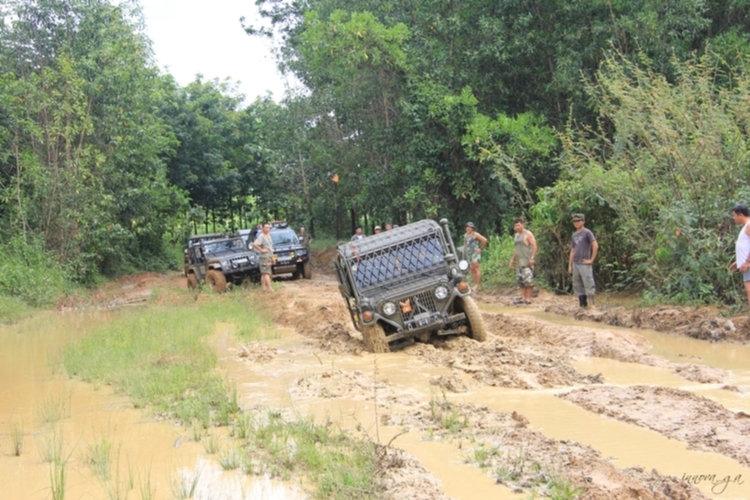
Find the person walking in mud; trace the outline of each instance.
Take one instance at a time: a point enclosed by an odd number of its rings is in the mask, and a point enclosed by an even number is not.
[[[733,209],[732,214],[735,224],[743,226],[738,236],[735,247],[735,260],[729,268],[733,271],[738,271],[742,273],[744,286],[749,306],[750,306],[750,211],[746,205],[738,204]]]
[[[534,236],[529,230],[525,229],[525,225],[523,219],[517,218],[514,222],[514,229],[516,233],[514,237],[514,250],[509,264],[511,268],[515,268],[515,272],[518,285],[521,289],[521,296],[520,303],[530,305],[533,293],[534,281],[534,262],[537,249],[536,241]]]
[[[473,222],[467,222],[465,227],[466,231],[464,237],[464,254],[466,259],[470,264],[470,269],[474,284],[472,291],[475,292],[479,291],[481,283],[481,273],[480,264],[482,251],[486,248],[488,242],[487,238],[475,231],[475,226]]]
[[[263,223],[261,232],[253,243],[253,247],[259,252],[259,256],[261,279],[261,284],[263,292],[272,292],[271,281],[273,260],[274,258],[273,251],[273,242],[270,233],[270,223]]]
[[[571,249],[569,259],[568,273],[572,273],[573,281],[573,291],[579,300],[579,306],[583,308],[594,305],[595,285],[593,274],[593,263],[597,255],[599,247],[593,232],[585,227],[585,218],[583,214],[578,213],[573,215],[572,221],[576,230],[572,237]]]

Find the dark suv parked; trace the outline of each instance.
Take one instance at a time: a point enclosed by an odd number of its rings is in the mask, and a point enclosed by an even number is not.
[[[301,276],[306,279],[311,279],[312,275],[310,263],[310,256],[308,251],[299,241],[295,232],[290,228],[286,222],[274,222],[271,224],[270,235],[273,241],[274,251],[274,263],[272,267],[273,276],[287,274],[291,274],[294,279],[298,279]],[[250,246],[254,242],[261,230],[256,228],[252,230],[249,240]]]
[[[338,246],[338,257],[335,263],[340,291],[345,300],[355,328],[362,333],[366,347],[373,352],[385,352],[413,343],[416,339],[427,341],[432,335],[466,335],[480,342],[486,340],[486,330],[481,314],[472,297],[470,288],[464,278],[469,264],[457,258],[456,249],[449,230],[447,219],[442,219],[439,224],[432,220],[423,220]]]
[[[235,237],[203,241],[198,244],[191,246],[188,250],[187,286],[191,289],[196,289],[203,280],[213,291],[224,292],[227,288],[228,283],[240,284],[247,280],[259,281],[260,273],[258,256],[256,251],[248,249],[241,237]]]

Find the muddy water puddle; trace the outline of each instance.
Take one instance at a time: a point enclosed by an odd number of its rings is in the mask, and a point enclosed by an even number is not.
[[[115,394],[108,386],[100,388],[61,376],[57,360],[64,345],[91,327],[111,318],[105,313],[59,315],[50,312],[17,325],[0,327],[0,481],[0,500],[108,498],[161,499],[180,498],[181,493],[193,489],[193,499],[240,499],[293,500],[307,498],[300,491],[283,483],[253,478],[238,472],[224,472],[213,457],[208,457],[202,444],[191,439],[187,430],[167,422],[157,422],[147,417],[144,412],[134,409],[128,398]],[[52,480],[53,474],[64,479],[64,495],[60,497],[59,479]]]

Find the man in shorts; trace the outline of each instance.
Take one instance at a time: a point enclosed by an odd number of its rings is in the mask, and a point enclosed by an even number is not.
[[[514,221],[514,229],[516,233],[514,237],[514,251],[509,263],[510,267],[515,268],[515,272],[518,285],[521,289],[521,299],[520,303],[530,305],[532,297],[534,284],[533,280],[534,276],[534,265],[535,255],[537,251],[537,244],[534,236],[529,230],[525,229],[524,221],[519,218]]]
[[[585,308],[594,305],[595,285],[593,274],[593,263],[597,255],[599,247],[594,234],[584,226],[586,217],[582,214],[578,213],[573,215],[572,221],[576,230],[573,234],[569,259],[568,272],[572,274],[574,294],[578,296],[580,307]]]
[[[273,290],[271,286],[272,268],[274,258],[273,249],[273,242],[270,233],[270,223],[263,223],[261,232],[253,243],[253,247],[259,252],[259,256],[262,290],[265,292],[272,292]]]
[[[748,305],[750,305],[750,211],[746,205],[738,204],[733,209],[732,214],[735,224],[743,226],[737,238],[735,250],[736,256],[736,260],[731,264],[730,269],[734,271],[738,271],[742,273],[744,286],[748,300]]]

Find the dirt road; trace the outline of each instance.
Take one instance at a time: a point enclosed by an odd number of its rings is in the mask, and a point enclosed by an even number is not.
[[[415,344],[395,354],[374,355],[364,352],[360,333],[353,329],[333,276],[317,271],[313,281],[281,281],[273,295],[253,294],[287,333],[277,343],[221,346],[227,372],[239,385],[243,404],[285,408],[293,412],[309,412],[370,435],[372,439],[409,451],[413,467],[400,468],[390,491],[392,498],[515,498],[526,498],[531,493],[568,498],[560,491],[578,489],[581,498],[686,498],[750,498],[750,372],[703,363],[699,355],[675,352],[671,359],[651,353],[652,345],[640,331],[566,320],[567,315],[593,320],[630,317],[630,327],[650,316],[607,307],[580,313],[569,300],[542,292],[533,306],[522,309],[512,305],[512,295],[477,295],[490,335],[484,344],[465,338]],[[733,330],[718,323],[702,330],[720,329],[741,339],[743,324]],[[652,311],[651,318],[671,316],[686,325],[685,317],[672,312],[665,315]],[[748,346],[732,345],[736,355],[748,359]],[[693,349],[701,350],[706,341],[694,341]]]
[[[278,281],[273,295],[244,289],[247,299],[261,304],[282,334],[278,340],[239,345],[221,324],[212,342],[228,378],[235,383],[242,408],[254,411],[275,410],[293,417],[312,415],[380,444],[382,484],[385,498],[433,500],[451,498],[466,500],[543,497],[601,499],[750,499],[750,352],[747,317],[724,318],[715,310],[665,307],[637,310],[603,304],[592,310],[580,311],[570,299],[541,292],[532,306],[514,306],[515,291],[483,292],[476,296],[490,334],[484,344],[462,337],[430,343],[418,343],[396,353],[374,355],[364,351],[361,335],[353,328],[333,276],[319,265],[312,280]],[[184,278],[143,275],[112,284],[93,299],[103,308],[145,304],[153,288],[185,286]],[[194,300],[210,300],[209,292],[203,291]],[[637,327],[678,333],[658,333]],[[76,306],[63,302],[61,310]]]

